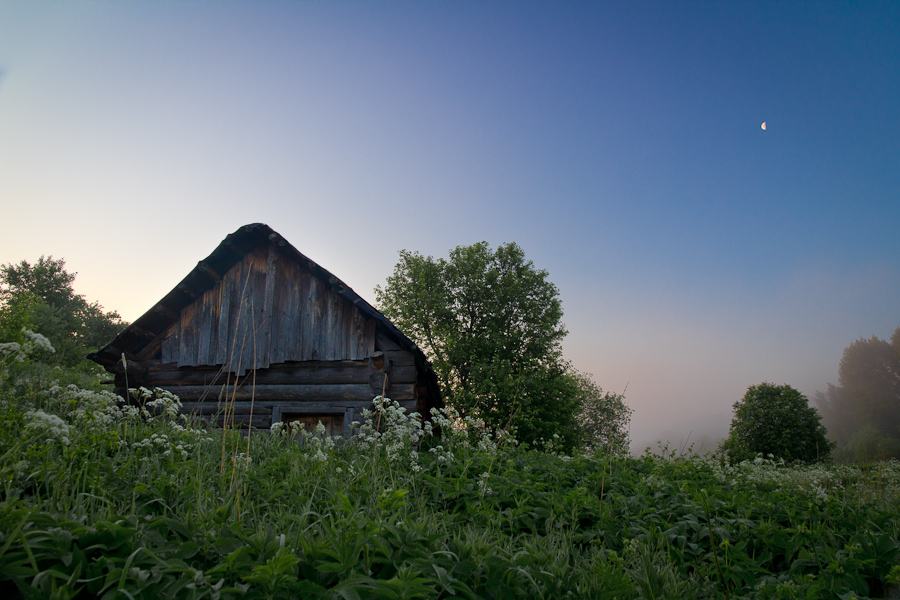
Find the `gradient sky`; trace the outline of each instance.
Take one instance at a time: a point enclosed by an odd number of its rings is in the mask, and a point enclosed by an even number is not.
[[[605,389],[623,392],[634,409],[632,440],[641,448],[659,439],[705,443],[726,434],[733,405],[751,384],[789,383],[809,395],[835,381],[842,349],[858,337],[888,337],[900,320],[900,2],[446,2],[0,1],[0,263],[60,256],[77,275],[76,291],[133,321],[163,296],[229,233],[246,223],[265,222],[371,302],[404,248],[440,257],[459,244],[517,242],[560,289],[568,331],[564,355]]]

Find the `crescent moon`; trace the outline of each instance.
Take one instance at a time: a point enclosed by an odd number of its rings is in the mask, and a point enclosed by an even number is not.
[[[764,130],[766,130],[766,122],[763,122],[761,125],[761,129]]]

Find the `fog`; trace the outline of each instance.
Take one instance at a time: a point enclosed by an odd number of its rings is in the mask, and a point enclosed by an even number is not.
[[[764,382],[793,385],[811,401],[816,391],[837,382],[838,367],[844,348],[859,337],[887,337],[899,323],[888,307],[900,294],[900,276],[875,268],[869,272],[800,275],[782,285],[760,305],[748,305],[734,291],[709,289],[705,299],[654,290],[652,284],[645,286],[648,295],[634,298],[632,290],[604,291],[581,289],[581,294],[566,295],[567,321],[570,333],[565,343],[566,355],[579,370],[592,373],[596,382],[606,390],[625,394],[627,403],[634,411],[631,426],[632,452],[638,453],[661,446],[680,451],[693,446],[694,451],[710,451],[728,434],[733,404],[742,398],[748,387]]]

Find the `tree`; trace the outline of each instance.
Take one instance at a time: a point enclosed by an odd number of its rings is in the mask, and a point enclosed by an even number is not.
[[[888,342],[873,336],[869,339],[861,338],[852,343],[844,350],[839,368],[839,382],[837,386],[829,384],[825,393],[817,392],[814,398],[822,413],[824,421],[839,443],[849,443],[859,431],[869,428],[880,431],[883,436],[900,440],[900,326],[894,330]]]
[[[112,340],[126,325],[116,311],[105,312],[97,302],[89,303],[82,296],[74,292],[73,283],[77,274],[65,271],[65,260],[42,256],[33,266],[25,260],[17,264],[4,264],[0,269],[0,331],[1,341],[20,341],[22,328],[28,328],[47,337],[56,349],[50,360],[61,365],[74,366],[84,361],[87,353]]]
[[[400,251],[400,260],[384,288],[377,286],[375,291],[380,310],[430,356],[439,379],[446,401],[465,414],[477,414],[494,428],[516,427],[520,441],[531,442],[557,434],[563,438],[565,446],[571,448],[576,439],[577,386],[568,373],[569,368],[562,358],[561,341],[567,333],[561,322],[562,310],[558,289],[547,280],[548,274],[525,259],[523,250],[514,243],[500,245],[494,252],[485,241],[469,246],[459,246],[450,252],[449,259],[425,257],[416,252]]]
[[[834,460],[841,462],[850,462],[867,463],[871,461],[876,461],[894,459],[900,459],[900,439],[887,436],[879,429],[868,424],[859,429],[844,443],[839,446],[834,453]]]
[[[755,458],[759,452],[765,456],[771,455],[789,462],[800,460],[809,463],[828,459],[834,446],[826,437],[827,430],[821,425],[821,417],[816,409],[810,406],[806,397],[788,384],[779,386],[766,382],[749,387],[744,397],[733,405],[734,413],[729,434],[723,445],[733,463]]]
[[[580,411],[578,415],[578,424],[585,449],[590,452],[599,452],[616,455],[623,455],[629,453],[629,427],[633,410],[624,403],[624,395],[611,392],[604,392],[593,380],[589,374],[575,372],[572,375],[579,389],[579,397]]]

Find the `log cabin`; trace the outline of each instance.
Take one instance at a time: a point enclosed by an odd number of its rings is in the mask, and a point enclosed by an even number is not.
[[[443,406],[436,375],[422,351],[381,314],[341,280],[305,256],[266,224],[249,224],[228,235],[210,255],[201,261],[175,288],[103,348],[88,356],[114,375],[116,393],[129,402],[128,388],[164,388],[180,397],[184,412],[222,420],[227,402],[236,427],[257,431],[267,430],[275,423],[300,421],[309,429],[322,422],[329,435],[350,435],[352,422],[361,420],[361,410],[372,405],[373,397],[381,394],[426,417],[432,408]]]

